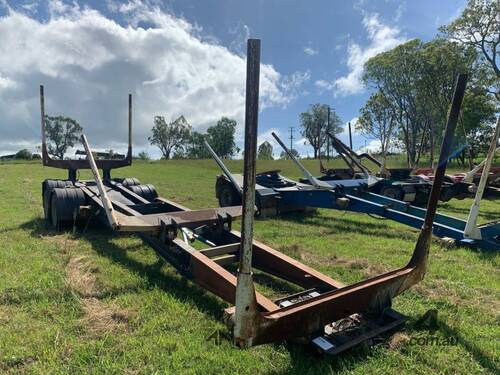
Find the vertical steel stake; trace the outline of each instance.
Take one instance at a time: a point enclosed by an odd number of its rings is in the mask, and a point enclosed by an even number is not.
[[[247,45],[246,105],[245,110],[245,129],[243,199],[243,209],[240,259],[236,285],[234,339],[235,344],[241,347],[247,347],[252,346],[252,340],[254,336],[254,331],[257,326],[258,313],[255,292],[252,275],[253,219],[254,221],[256,164],[258,117],[259,83],[260,71],[260,39],[249,39]]]
[[[127,156],[132,155],[132,94],[129,93],[128,100],[128,152]]]
[[[353,148],[352,139],[351,122],[348,122],[349,137],[349,141],[350,149],[352,150]],[[366,153],[366,150],[365,151]]]
[[[40,102],[41,124],[42,146],[42,162],[44,166],[46,163],[47,154],[46,143],[45,120],[45,115],[44,94],[44,86],[40,84]]]

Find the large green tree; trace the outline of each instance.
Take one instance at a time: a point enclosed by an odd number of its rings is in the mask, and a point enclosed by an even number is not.
[[[59,159],[63,159],[65,154],[70,147],[74,147],[80,136],[83,129],[76,120],[63,116],[46,116],[44,122],[48,143],[47,145],[49,154],[50,154]]]
[[[386,164],[386,157],[389,146],[396,127],[396,117],[392,106],[388,99],[379,91],[378,91],[371,95],[364,107],[360,111],[360,116],[356,125],[356,129],[362,133],[372,138],[379,140],[381,144],[381,148],[384,164]]]
[[[190,138],[186,148],[186,157],[189,159],[206,159],[211,157],[211,156],[204,143],[204,141],[207,136],[204,134],[194,131],[190,134]]]
[[[310,106],[309,110],[300,114],[299,118],[300,118],[301,133],[303,137],[305,137],[313,148],[314,152],[314,158],[317,158],[320,154],[320,150],[327,142],[327,137],[326,132],[328,131],[334,134],[338,133],[342,131],[342,122],[334,109],[330,107],[330,112],[329,110],[329,106],[324,104],[317,103]]]
[[[237,122],[234,120],[226,117],[222,117],[216,124],[217,125],[212,126],[207,129],[207,141],[220,158],[230,158],[239,151],[238,147],[236,146],[234,138]]]
[[[489,69],[483,71],[485,74],[483,78],[489,83],[490,92],[494,94],[499,101],[500,99],[500,86],[499,88],[500,76],[499,58],[500,52],[500,1],[496,0],[468,0],[467,5],[460,16],[448,25],[441,27],[440,31],[452,40],[454,40],[465,46],[469,46],[477,50]]]
[[[172,151],[175,149],[181,149],[177,152],[183,152],[182,148],[184,147],[189,138],[191,130],[191,126],[187,122],[183,115],[168,124],[163,116],[154,116],[154,125],[152,129],[152,136],[148,137],[149,142],[153,145],[158,147],[162,153],[162,157],[165,159],[170,159]]]
[[[482,102],[481,108],[488,109],[488,98],[481,94],[484,89],[484,84],[477,76],[474,68],[478,56],[474,49],[441,38],[437,38],[425,44],[419,40],[412,40],[393,49],[371,58],[365,65],[364,81],[387,99],[387,107],[395,116],[397,135],[404,146],[407,156],[408,167],[415,167],[424,153],[430,153],[430,164],[434,161],[436,151],[440,144],[448,109],[450,104],[457,75],[463,72],[470,74],[468,89],[468,96],[479,96],[474,100]],[[475,116],[475,123],[469,123],[470,129],[476,128],[480,129],[480,121],[487,121],[491,114],[487,111],[481,116]],[[473,109],[464,105],[462,118],[465,118],[465,112]],[[462,147],[468,141],[461,137]],[[471,132],[462,131],[463,135]],[[462,128],[466,125],[462,123]]]
[[[417,158],[418,138],[422,127],[419,116],[417,101],[417,78],[421,71],[420,62],[416,57],[422,45],[421,40],[413,40],[398,46],[391,50],[378,55],[368,60],[365,66],[364,81],[377,90],[386,98],[388,99],[396,118],[399,132],[406,149],[407,155],[407,162],[410,167],[414,165]]]
[[[258,148],[258,153],[257,158],[260,160],[273,160],[273,148],[271,144],[267,141],[264,141]]]

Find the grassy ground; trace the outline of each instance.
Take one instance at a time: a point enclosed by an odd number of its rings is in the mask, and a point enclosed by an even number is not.
[[[500,284],[498,255],[478,252],[463,248],[447,249],[433,242],[428,273],[423,282],[395,300],[395,308],[411,318],[404,330],[370,349],[361,347],[336,357],[318,357],[302,347],[285,344],[266,345],[246,350],[234,349],[227,340],[218,345],[206,338],[216,329],[225,329],[220,320],[225,303],[180,277],[135,236],[114,235],[104,230],[92,229],[84,235],[67,233],[58,234],[46,229],[42,220],[41,183],[44,178],[64,177],[66,172],[42,167],[39,163],[23,164],[0,164],[0,373],[182,373],[205,374],[226,373],[311,374],[328,373],[357,374],[498,373],[500,346]],[[320,210],[315,214],[256,221],[256,238],[345,283],[349,283],[406,264],[418,233],[405,226],[359,214]],[[215,207],[214,182],[218,170],[212,161],[178,161],[174,162],[137,163],[132,167],[115,172],[116,176],[137,177],[144,182],[155,184],[160,194],[192,208]],[[470,199],[442,204],[440,209],[464,217],[471,203]],[[297,171],[288,161],[259,163],[259,170],[281,168],[286,175],[297,178]],[[429,309],[438,309],[438,327],[420,328],[415,322]],[[483,205],[483,220],[499,217],[500,203],[486,200]],[[444,340],[451,336],[453,345],[421,345],[427,337]],[[229,162],[230,168],[236,172],[241,168],[241,162]],[[312,169],[317,171],[317,164],[308,160]]]

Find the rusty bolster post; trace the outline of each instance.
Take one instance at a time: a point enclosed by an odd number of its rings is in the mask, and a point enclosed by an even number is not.
[[[41,120],[41,124],[42,146],[42,162],[44,166],[46,162],[47,149],[46,151],[46,142],[45,121],[45,114],[44,93],[44,86],[40,84],[40,104]]]
[[[260,69],[260,39],[249,39],[247,43],[247,63],[245,121],[244,173],[243,188],[243,211],[239,266],[237,278],[234,329],[234,343],[242,348],[252,346],[252,342],[257,325],[257,316],[258,312],[252,274],[253,223],[254,215],[255,195],[256,162],[258,119],[259,83]]]
[[[408,265],[411,266],[424,266],[420,276],[422,279],[425,272],[425,262],[428,254],[432,232],[432,228],[435,215],[448,160],[451,154],[451,150],[454,132],[457,124],[462,102],[465,94],[467,79],[467,74],[459,74],[457,79],[450,109],[441,148],[439,159],[439,163],[435,173],[435,177],[430,195],[428,201],[425,219],[412,257]]]

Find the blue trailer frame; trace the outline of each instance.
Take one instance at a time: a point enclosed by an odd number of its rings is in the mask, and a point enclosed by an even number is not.
[[[422,227],[427,210],[401,201],[370,192],[369,188],[378,181],[373,176],[367,175],[365,179],[343,180],[326,180],[314,177],[310,173],[292,154],[277,135],[273,133],[274,138],[302,171],[308,183],[295,181],[280,175],[278,171],[265,172],[257,175],[256,180],[256,203],[258,210],[263,216],[272,215],[278,215],[285,212],[306,210],[312,208],[322,208],[364,213],[380,216],[418,229]],[[500,220],[480,225],[473,225],[473,230],[467,229],[467,223],[472,220],[471,215],[467,221],[448,215],[437,213],[433,225],[433,234],[438,237],[457,244],[469,246],[487,250],[500,250]],[[216,192],[221,206],[240,204],[241,198],[240,191],[242,184],[241,176],[231,174],[209,145],[205,143],[217,163],[225,174],[217,177]],[[500,125],[496,133],[496,138],[491,142],[496,146]],[[222,195],[231,193],[230,199],[221,199]],[[483,191],[477,190],[476,197],[480,199]]]

